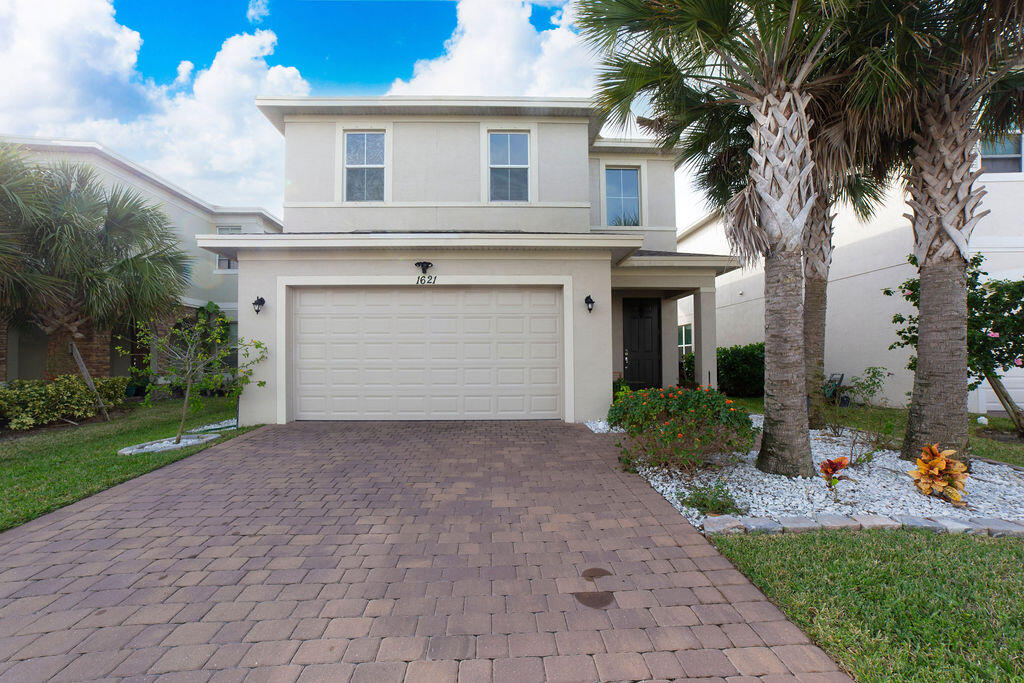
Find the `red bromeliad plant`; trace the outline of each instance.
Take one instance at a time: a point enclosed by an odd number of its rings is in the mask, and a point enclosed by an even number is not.
[[[609,408],[608,421],[611,426],[621,428],[628,438],[619,444],[623,452],[622,462],[628,466],[648,466],[682,470],[690,470],[704,464],[710,455],[749,451],[753,444],[754,432],[748,413],[735,407],[730,399],[714,389],[699,387],[693,390],[676,386],[672,387],[621,392]]]
[[[838,472],[848,467],[850,462],[848,457],[843,456],[833,459],[825,460],[820,464],[819,469],[826,484],[830,490],[835,491],[835,488],[840,480],[854,481],[846,475],[838,475]]]

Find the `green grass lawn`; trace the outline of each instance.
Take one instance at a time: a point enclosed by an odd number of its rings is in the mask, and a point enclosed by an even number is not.
[[[989,417],[989,424],[986,428],[976,423],[976,415],[972,415],[969,427],[971,438],[970,442],[973,455],[1024,467],[1024,441],[1009,442],[995,439],[982,435],[984,430],[993,430],[1013,434],[1013,425],[1009,418]],[[840,422],[845,426],[860,429],[866,429],[894,435],[897,447],[905,432],[908,411],[904,409],[875,407],[869,409],[856,406],[837,409]],[[735,398],[735,403],[750,412],[763,413],[763,400],[759,398]]]
[[[209,446],[247,431],[243,429],[230,432],[219,440],[177,451],[131,456],[118,456],[115,451],[126,446],[174,436],[180,419],[181,400],[166,400],[114,417],[111,422],[93,422],[76,427],[45,429],[22,436],[13,436],[0,440],[0,530],[8,529],[127,480],[193,454]],[[234,399],[212,398],[204,401],[203,409],[195,412],[187,418],[186,429],[234,417],[236,413]]]
[[[713,543],[804,631],[860,681],[955,681],[1024,680],[1024,541],[899,530],[895,531],[824,531],[804,534],[715,536]]]

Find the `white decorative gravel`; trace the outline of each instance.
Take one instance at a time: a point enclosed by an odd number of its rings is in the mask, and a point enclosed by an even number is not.
[[[200,433],[224,430],[233,429],[237,428],[237,418],[231,418],[222,421],[201,426],[187,431],[188,434]]]
[[[174,444],[174,437],[154,441],[123,448],[118,451],[118,455],[134,455],[146,453],[153,453],[177,450],[201,444],[218,438],[222,435],[218,433],[208,433],[204,434],[184,434],[181,439],[180,443]]]
[[[692,523],[700,524],[706,515],[680,504],[677,493],[689,491],[695,485],[709,485],[722,479],[745,515],[777,519],[781,516],[812,515],[822,513],[845,515],[876,514],[889,517],[901,514],[929,517],[942,515],[958,519],[974,517],[993,517],[1010,520],[1024,520],[1024,473],[1011,467],[974,460],[971,474],[965,483],[967,508],[958,508],[943,500],[925,496],[918,491],[907,473],[915,464],[900,459],[896,451],[879,451],[869,464],[849,467],[842,472],[856,481],[839,481],[835,496],[827,488],[822,478],[792,478],[764,473],[755,468],[756,450],[743,456],[737,455],[737,462],[718,468],[707,468],[692,474],[682,474],[644,468],[639,473]],[[828,432],[811,430],[812,454],[816,469],[822,460],[850,455],[850,433],[837,438]],[[761,426],[762,415],[751,415],[755,425]]]
[[[594,433],[607,433],[611,432],[616,433],[620,433],[624,430],[620,428],[612,428],[606,420],[590,420],[585,422],[586,426],[591,429]]]

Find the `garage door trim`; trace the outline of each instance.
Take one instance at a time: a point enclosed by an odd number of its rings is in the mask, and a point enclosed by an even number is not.
[[[289,422],[291,403],[288,395],[289,387],[290,343],[289,328],[290,308],[289,287],[393,287],[428,288],[470,286],[556,286],[562,288],[564,384],[563,389],[564,421],[574,422],[573,319],[573,288],[571,276],[535,275],[437,275],[435,284],[425,285],[417,283],[418,274],[404,276],[277,276],[276,281],[276,333],[279,351],[276,361],[277,422],[283,424]]]

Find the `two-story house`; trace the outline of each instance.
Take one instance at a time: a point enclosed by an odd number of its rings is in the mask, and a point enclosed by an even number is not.
[[[41,165],[60,162],[83,163],[94,169],[104,184],[131,187],[162,208],[191,261],[189,267],[190,286],[181,301],[182,309],[195,308],[213,300],[232,321],[237,315],[237,267],[231,259],[214,255],[197,247],[195,237],[201,234],[243,234],[279,232],[282,226],[278,219],[261,208],[216,206],[177,186],[149,170],[97,143],[90,141],[20,137],[1,137],[2,141],[16,146],[30,163]],[[0,381],[16,379],[39,379],[49,375],[77,372],[60,339],[48,337],[36,327],[9,327],[0,319]],[[117,352],[116,347],[125,345],[106,331],[91,332],[78,344],[90,372],[97,376],[128,374],[129,359]]]
[[[239,335],[267,343],[270,357],[255,373],[267,386],[246,390],[239,409],[242,423],[356,419],[593,419],[605,416],[616,376],[636,387],[668,386],[678,383],[677,299],[693,296],[700,321],[696,328],[698,373],[704,383],[715,384],[715,277],[736,267],[732,257],[675,253],[674,158],[649,141],[600,138],[601,120],[587,99],[377,97],[349,98],[258,99],[257,106],[286,138],[286,180],[283,233],[275,235],[202,235],[198,245],[238,263]]]

